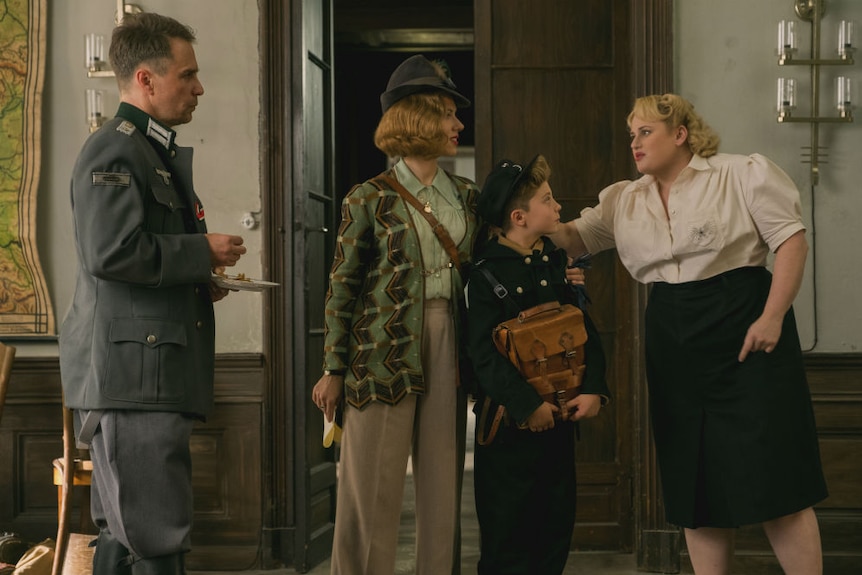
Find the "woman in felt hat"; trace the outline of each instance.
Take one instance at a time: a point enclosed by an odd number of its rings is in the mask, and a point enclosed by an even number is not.
[[[387,173],[354,187],[342,202],[342,217],[326,302],[325,323],[324,374],[313,388],[312,399],[331,422],[339,405],[344,405],[337,507],[332,558],[333,575],[384,575],[394,573],[406,465],[411,454],[416,497],[416,574],[437,575],[460,572],[460,504],[466,425],[466,382],[458,366],[465,357],[459,349],[459,311],[463,305],[463,282],[458,267],[469,262],[477,228],[475,206],[478,190],[473,182],[447,173],[437,165],[439,156],[455,156],[463,127],[456,110],[469,105],[441,65],[418,55],[406,59],[393,73],[380,99],[383,113],[375,134],[375,145],[387,155],[401,158]],[[433,230],[429,215],[442,226],[451,240],[448,250]]]

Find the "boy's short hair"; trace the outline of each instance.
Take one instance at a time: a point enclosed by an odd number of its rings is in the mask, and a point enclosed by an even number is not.
[[[508,160],[501,161],[489,175],[484,184],[478,201],[477,210],[480,216],[487,222],[504,230],[508,229],[511,225],[510,214],[515,209],[529,210],[529,203],[540,186],[549,180],[551,173],[551,169],[546,159],[540,154],[524,167]]]
[[[375,146],[390,157],[401,157],[410,156],[426,158],[437,157],[443,152],[448,141],[447,135],[443,130],[442,123],[446,113],[446,94],[442,92],[408,94],[390,106],[383,115],[375,131],[374,140]]]

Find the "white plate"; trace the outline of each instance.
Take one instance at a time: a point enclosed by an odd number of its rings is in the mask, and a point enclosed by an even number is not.
[[[212,281],[218,286],[225,289],[247,291],[259,291],[279,285],[279,284],[262,280],[250,279],[251,278],[239,279],[235,276],[212,275]]]

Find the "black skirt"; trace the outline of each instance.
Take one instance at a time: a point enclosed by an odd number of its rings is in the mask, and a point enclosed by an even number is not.
[[[763,267],[737,269],[707,280],[678,284],[654,283],[646,312],[646,357],[652,422],[668,522],[690,528],[703,526],[729,528],[777,518],[808,508],[828,496],[820,459],[815,423],[793,311],[786,313],[780,340],[772,353],[754,352],[742,364],[737,359],[749,326],[762,314],[771,283],[771,274]]]

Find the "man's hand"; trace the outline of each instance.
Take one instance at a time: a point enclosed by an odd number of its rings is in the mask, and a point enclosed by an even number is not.
[[[243,243],[243,238],[238,236],[214,233],[209,233],[205,235],[209,244],[211,260],[211,267],[215,268],[225,266],[234,266],[240,258],[247,250]]]

